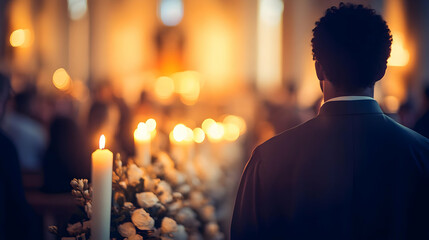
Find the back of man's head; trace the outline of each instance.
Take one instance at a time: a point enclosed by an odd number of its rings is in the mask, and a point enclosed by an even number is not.
[[[358,5],[340,3],[339,7],[332,7],[326,10],[326,14],[316,23],[316,27],[313,30],[312,48],[313,54],[313,59],[319,62],[323,69],[328,80],[337,88],[343,91],[352,93],[372,86],[383,76],[391,50],[392,37],[389,29],[386,23],[381,16],[376,14],[374,10]]]

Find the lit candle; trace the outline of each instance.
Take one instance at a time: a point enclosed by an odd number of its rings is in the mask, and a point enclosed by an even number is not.
[[[112,184],[113,153],[107,149],[104,149],[105,145],[105,136],[101,135],[99,143],[99,149],[98,149],[92,153],[92,185],[93,189],[92,208],[91,231],[91,239],[107,240],[110,239],[110,224],[111,206]]]
[[[150,150],[151,136],[151,132],[148,128],[147,124],[140,122],[137,128],[134,132],[134,136],[135,148],[136,156],[135,160],[136,164],[140,167],[144,167],[150,164],[151,151]]]
[[[189,128],[182,124],[177,124],[171,132],[170,135],[170,140],[172,147],[172,154],[176,160],[179,169],[184,169],[190,163],[191,163],[194,157],[193,131]]]

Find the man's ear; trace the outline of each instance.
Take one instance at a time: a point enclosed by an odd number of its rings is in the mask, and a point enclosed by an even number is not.
[[[321,65],[318,61],[315,61],[315,66],[316,74],[319,80],[321,81],[325,80],[325,73],[322,66]]]

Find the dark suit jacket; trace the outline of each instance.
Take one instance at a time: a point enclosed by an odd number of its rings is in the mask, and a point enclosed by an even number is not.
[[[0,129],[0,240],[4,240],[15,239],[19,240],[30,239],[38,239],[38,236],[34,235],[35,231],[33,223],[33,213],[26,200],[22,183],[22,179],[17,151],[11,140]]]
[[[328,102],[322,106],[320,113],[316,118],[276,136],[256,148],[243,173],[237,197],[232,222],[231,239],[396,239],[429,239],[429,140],[384,115],[376,101],[368,100]]]

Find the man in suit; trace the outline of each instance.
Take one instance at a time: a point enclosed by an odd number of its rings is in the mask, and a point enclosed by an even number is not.
[[[324,95],[324,103],[316,117],[305,123],[276,136],[256,148],[243,173],[236,200],[231,229],[231,239],[424,239],[429,239],[429,140],[417,133],[397,123],[382,112],[378,104],[373,98],[374,84],[383,77],[390,52],[392,37],[385,21],[371,9],[359,5],[341,4],[327,10],[325,16],[320,19],[313,30],[312,46],[316,72]]]

